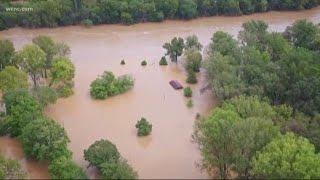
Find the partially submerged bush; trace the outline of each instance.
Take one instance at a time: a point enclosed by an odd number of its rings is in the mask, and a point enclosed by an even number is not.
[[[0,179],[24,179],[27,177],[27,173],[23,170],[20,164],[17,160],[7,159],[1,155],[0,156]]]
[[[188,103],[186,104],[188,108],[192,108],[194,105],[192,99],[190,99],[186,102]]]
[[[145,60],[144,59],[141,63],[142,66],[146,66],[147,65],[147,61]]]
[[[85,160],[89,161],[90,165],[100,167],[101,164],[107,162],[107,163],[112,162],[117,162],[120,158],[120,154],[118,151],[118,150],[115,145],[111,142],[107,140],[103,140],[103,139],[93,143],[87,150],[84,150],[84,156]]]
[[[139,120],[135,126],[138,130],[138,136],[146,136],[150,134],[152,130],[152,124],[148,122],[145,118],[141,118],[141,120]]]
[[[112,72],[106,71],[105,71],[103,75],[99,77],[94,81],[91,84],[90,92],[91,96],[95,99],[105,99],[110,96],[112,96],[126,92],[134,86],[134,81],[132,77],[128,75],[121,76],[117,78],[116,78]]]
[[[188,74],[186,82],[190,84],[195,84],[199,81],[197,81],[196,73],[193,71],[188,71]]]
[[[192,97],[192,93],[193,93],[191,88],[190,87],[186,87],[185,89],[184,87],[184,96],[187,97]]]
[[[167,61],[164,55],[159,62],[159,65],[164,66],[168,65]]]

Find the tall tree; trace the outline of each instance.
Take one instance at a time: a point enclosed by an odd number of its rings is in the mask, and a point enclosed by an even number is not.
[[[198,122],[196,126],[195,132],[195,136],[201,150],[203,158],[202,164],[210,173],[217,167],[219,170],[219,174],[220,178],[225,179],[229,178],[230,169],[232,166],[234,150],[233,138],[235,134],[233,130],[236,124],[240,119],[239,115],[233,111],[229,110],[225,110],[220,108],[216,108],[210,116],[204,120]]]
[[[32,81],[33,81],[34,87],[37,87],[38,86],[38,82],[41,76],[43,71],[45,68],[46,55],[44,51],[40,49],[37,45],[27,45],[23,47],[23,49],[19,52],[18,56],[21,60],[21,65],[26,72],[28,72],[31,77]]]
[[[58,52],[57,51],[56,46],[54,42],[50,37],[46,36],[39,35],[41,36],[38,36],[32,40],[34,44],[38,45],[46,54],[46,60],[44,72],[45,76],[46,79],[47,77],[47,70],[48,70],[52,67],[52,63],[54,55]]]
[[[188,36],[186,39],[185,48],[186,50],[189,49],[195,48],[196,50],[201,51],[203,47],[201,43],[199,41],[197,36],[195,35],[190,35],[192,36]]]
[[[217,52],[221,53],[223,55],[234,55],[236,52],[238,48],[238,43],[230,34],[220,31],[218,31],[214,33],[212,38],[211,39],[212,41],[209,46],[210,46],[210,53],[213,54]]]
[[[245,22],[242,26],[243,30],[239,32],[239,38],[243,44],[250,46],[255,46],[262,50],[264,49],[264,44],[265,44],[268,26],[269,25],[264,22],[259,20],[260,21],[256,21],[252,20],[253,21]]]
[[[170,43],[165,43],[163,46],[163,48],[167,50],[166,55],[169,55],[172,61],[177,62],[178,57],[182,55],[184,47],[184,40],[181,38],[174,37],[171,41]]]

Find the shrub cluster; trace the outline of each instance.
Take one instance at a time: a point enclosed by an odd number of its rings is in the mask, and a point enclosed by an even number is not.
[[[138,121],[135,126],[138,130],[137,135],[140,136],[146,136],[150,134],[152,130],[152,124],[148,122],[145,118],[140,118],[142,119]]]
[[[105,71],[102,76],[99,77],[91,83],[90,87],[90,92],[91,96],[95,99],[105,99],[108,97],[120,94],[125,92],[131,89],[134,85],[134,81],[132,77],[128,75],[121,76],[117,78],[116,78],[113,73],[109,71]]]
[[[191,88],[190,87],[186,87],[185,89],[184,87],[184,96],[187,97],[192,97],[192,95],[193,93]]]

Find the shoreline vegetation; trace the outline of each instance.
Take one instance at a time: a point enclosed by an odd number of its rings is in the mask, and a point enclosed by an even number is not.
[[[310,0],[300,1],[290,0],[286,1],[270,0],[230,0],[226,1],[204,0],[67,0],[35,1],[35,0],[12,2],[9,0],[2,0],[0,7],[0,31],[18,26],[30,28],[49,27],[55,27],[73,25],[82,25],[86,27],[101,24],[122,24],[129,25],[144,22],[159,22],[171,19],[184,20],[188,20],[200,17],[205,17],[222,15],[229,16],[235,16],[246,15],[274,10],[278,11],[287,10],[300,10],[309,9],[316,7],[320,4],[320,0]]]

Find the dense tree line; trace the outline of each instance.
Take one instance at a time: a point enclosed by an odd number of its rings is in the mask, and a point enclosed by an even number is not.
[[[51,103],[55,103],[58,97],[64,97],[72,94],[72,86],[67,84],[73,84],[75,69],[70,59],[66,56],[71,52],[67,45],[60,43],[55,43],[51,38],[44,36],[39,36],[33,39],[33,43],[25,46],[20,51],[16,52],[11,41],[5,40],[0,40],[0,58],[1,69],[0,70],[0,92],[3,93],[3,99],[5,107],[5,113],[0,118],[0,134],[16,137],[21,141],[26,156],[37,160],[49,162],[49,172],[53,179],[86,179],[87,177],[83,169],[75,164],[72,160],[72,153],[67,146],[70,141],[63,127],[54,120],[45,116],[43,111],[46,106]],[[0,178],[11,179],[24,178],[22,171],[19,170],[19,164],[10,160],[3,160],[0,156]],[[29,87],[29,76],[33,84]],[[17,173],[11,172],[13,169]]]
[[[218,167],[220,178],[230,178],[230,171],[236,172],[238,178],[302,178],[320,178],[320,172],[319,154],[320,148],[320,98],[320,61],[319,42],[320,30],[319,26],[305,20],[300,20],[291,25],[282,33],[268,32],[268,25],[261,21],[250,21],[243,24],[243,28],[236,39],[229,34],[221,31],[215,32],[208,47],[208,54],[203,64],[206,71],[208,80],[221,103],[220,107],[216,108],[210,116],[197,122],[194,135],[195,140],[199,143],[203,158],[202,164],[210,173]]]
[[[32,0],[22,3],[12,3],[4,1],[0,6],[0,30],[10,28],[15,26],[30,27],[50,27],[80,24],[88,25],[97,24],[112,24],[116,23],[131,24],[141,22],[149,21],[153,22],[158,21],[162,21],[166,19],[191,19],[200,16],[229,15],[234,15],[251,14],[257,12],[263,12],[271,10],[295,10],[308,9],[318,5],[320,1],[314,0],[302,0],[304,1],[290,0],[283,1],[275,0],[226,0],[222,1],[212,0],[96,0],[98,1],[82,0]],[[31,11],[21,12],[6,11],[6,7],[28,7],[34,9]]]
[[[5,94],[3,99],[6,107],[6,116],[0,120],[0,131],[1,135],[8,135],[19,138],[22,142],[23,148],[27,158],[33,158],[39,161],[44,161],[49,162],[49,172],[52,178],[63,179],[83,179],[87,178],[85,172],[72,161],[72,153],[67,146],[70,141],[63,127],[54,120],[44,116],[43,108],[40,103],[28,90],[19,90],[13,90],[6,93]]]

